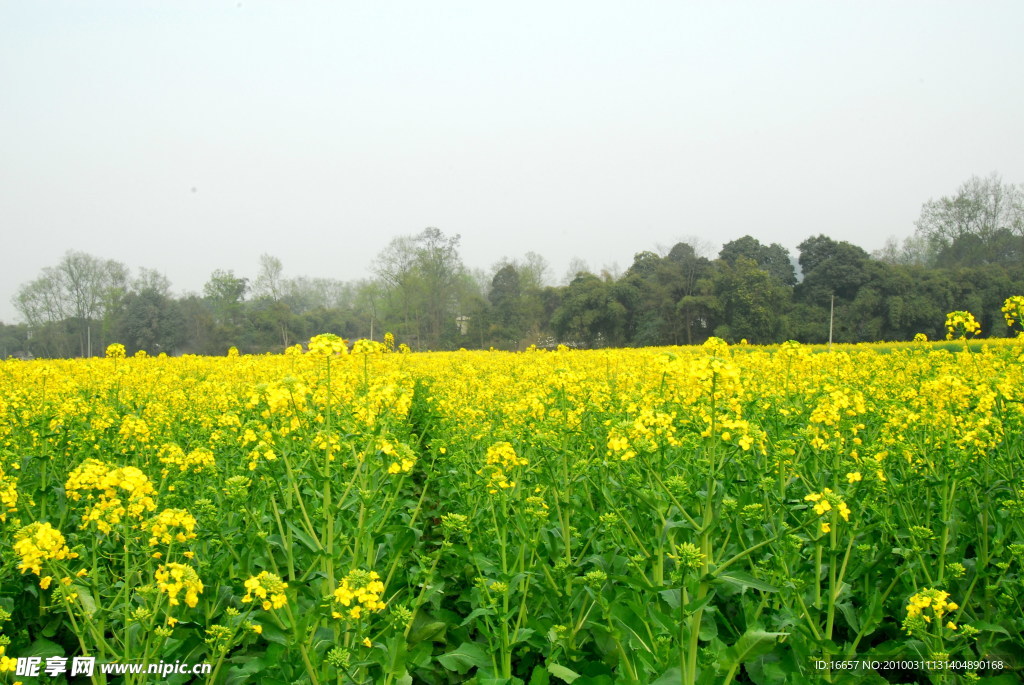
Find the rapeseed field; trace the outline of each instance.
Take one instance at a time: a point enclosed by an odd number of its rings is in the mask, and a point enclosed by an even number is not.
[[[1024,659],[1024,348],[1019,340],[832,347],[728,345],[716,338],[697,348],[421,353],[324,334],[281,355],[168,358],[126,354],[115,344],[104,358],[0,363],[0,654],[0,682],[57,682],[16,676],[16,658],[91,656],[105,663],[207,662],[212,683],[595,683],[1018,682]],[[972,319],[950,316],[952,337],[972,333]],[[152,676],[125,676],[123,682],[153,682]]]

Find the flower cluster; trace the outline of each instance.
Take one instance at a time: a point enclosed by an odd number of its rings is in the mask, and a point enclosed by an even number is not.
[[[377,443],[378,450],[389,458],[390,464],[388,468],[388,473],[392,475],[411,472],[415,465],[417,460],[416,456],[412,449],[404,443],[390,440],[386,438],[378,438]]]
[[[18,493],[17,487],[18,481],[17,476],[8,474],[4,466],[0,463],[0,522],[6,522],[8,513],[13,513],[17,511]]]
[[[124,359],[126,356],[126,349],[124,345],[119,343],[110,344],[106,349],[105,354],[107,358],[118,359]]]
[[[279,609],[285,606],[287,599],[285,592],[288,586],[281,578],[274,574],[262,570],[257,576],[250,577],[245,583],[246,593],[241,600],[245,603],[252,602],[254,597],[261,600],[263,610]]]
[[[490,495],[502,490],[516,487],[516,481],[510,480],[506,473],[514,467],[528,465],[528,460],[517,455],[514,448],[510,443],[504,441],[493,444],[489,447],[485,455],[486,465],[478,471],[477,475],[485,476],[489,478],[488,489]]]
[[[829,488],[825,488],[821,493],[812,493],[805,496],[804,501],[814,502],[813,508],[816,514],[820,516],[824,516],[830,512],[837,512],[841,518],[845,521],[849,520],[850,509],[842,498],[836,493]],[[831,523],[827,521],[821,522],[821,533],[827,533],[831,531]]]
[[[149,479],[139,468],[131,466],[116,468],[96,459],[87,459],[69,474],[65,487],[68,498],[73,501],[86,500],[92,504],[83,516],[81,527],[85,528],[94,523],[101,532],[108,533],[126,517],[141,519],[146,512],[153,511],[156,507],[153,497],[156,493]]]
[[[949,593],[941,590],[925,588],[911,597],[906,607],[907,615],[903,622],[903,627],[909,635],[924,631],[934,618],[936,624],[941,626],[943,617],[948,612],[956,611],[959,607],[956,603],[949,601]],[[957,625],[952,621],[948,621],[945,626],[950,630],[957,630]]]
[[[352,354],[363,354],[367,355],[374,354],[379,354],[387,351],[385,345],[376,341],[365,339],[360,339],[355,341],[351,350]]]
[[[133,415],[126,415],[122,420],[118,433],[124,443],[129,446],[148,445],[151,441],[152,432],[149,425],[143,418]]]
[[[168,595],[170,606],[176,606],[180,604],[179,595],[183,593],[185,604],[194,608],[198,602],[198,595],[202,593],[204,587],[194,568],[183,564],[169,563],[159,566],[155,574],[157,588]]]
[[[339,586],[331,595],[332,607],[332,616],[337,619],[359,619],[366,612],[379,612],[386,608],[386,604],[381,599],[385,588],[378,574],[373,571],[357,570],[351,572],[341,580]]]
[[[153,546],[175,542],[183,543],[196,537],[194,530],[196,525],[196,519],[185,509],[164,509],[146,524],[145,528],[151,533],[149,544]]]
[[[1015,323],[1024,327],[1024,296],[1016,295],[1006,299],[1001,310],[1008,326],[1012,327]]]
[[[466,515],[456,513],[442,514],[441,521],[442,531],[445,538],[448,539],[454,537],[463,537],[468,535],[472,529],[469,519]]]
[[[682,569],[693,571],[701,569],[704,563],[706,556],[697,545],[688,542],[675,545],[674,552],[667,555],[677,562],[678,566]]]
[[[0,673],[9,672],[15,672],[17,668],[17,660],[18,659],[6,656],[6,645],[0,644]]]
[[[14,550],[20,558],[19,569],[23,572],[31,571],[37,575],[41,575],[43,561],[51,560],[64,560],[78,557],[77,553],[71,552],[66,545],[64,536],[47,522],[34,522],[19,530],[15,536]]]
[[[163,472],[164,477],[168,474],[172,467],[176,467],[180,473],[199,472],[216,465],[213,451],[205,448],[198,448],[187,453],[178,445],[171,443],[163,444],[158,453],[158,459],[166,467]]]
[[[630,449],[630,444],[628,438],[620,433],[616,429],[612,429],[609,433],[607,443],[607,456],[618,456],[620,460],[627,461],[636,456],[635,450]]]
[[[325,356],[329,356],[337,354],[346,354],[348,350],[345,340],[334,334],[327,333],[315,336],[311,338],[308,344],[308,349],[311,354]]]
[[[969,334],[976,335],[980,333],[981,327],[970,312],[966,311],[955,311],[949,313],[946,319],[945,326],[947,330],[947,340],[958,339],[964,339]]]

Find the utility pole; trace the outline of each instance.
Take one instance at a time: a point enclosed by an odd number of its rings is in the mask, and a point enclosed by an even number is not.
[[[830,312],[829,335],[829,350],[831,350],[833,339],[833,331],[834,309],[834,293],[831,297]]]

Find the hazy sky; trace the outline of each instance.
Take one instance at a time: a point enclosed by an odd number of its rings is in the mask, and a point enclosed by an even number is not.
[[[819,2],[303,2],[104,2],[0,1],[0,321],[16,319],[10,296],[71,249],[165,272],[177,292],[199,290],[215,268],[253,277],[261,252],[281,258],[286,276],[367,277],[374,257],[394,238],[434,226],[462,237],[461,254],[468,267],[487,268],[501,258],[539,251],[560,280],[574,256],[594,267],[630,265],[633,254],[695,235],[714,246],[746,234],[791,248],[819,232],[875,250],[890,236],[908,237],[924,201],[953,193],[969,176],[999,172],[1005,182],[1024,182],[1024,6],[1023,2]]]

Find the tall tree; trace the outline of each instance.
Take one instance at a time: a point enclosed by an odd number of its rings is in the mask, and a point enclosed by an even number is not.
[[[822,234],[803,241],[798,247],[800,255],[799,261],[804,277],[803,281],[797,286],[795,295],[798,300],[827,306],[832,295],[847,301],[852,301],[860,287],[868,281],[867,266],[871,257],[861,248],[844,241],[838,242]]]
[[[739,255],[733,264],[720,260],[713,276],[713,289],[722,323],[715,330],[716,335],[727,340],[737,341],[741,339],[763,344],[776,341],[784,325],[783,316],[789,303],[789,290],[767,271],[763,269],[752,259]]]
[[[395,238],[377,258],[375,267],[401,320],[404,338],[414,340],[420,347],[439,348],[456,329],[456,318],[460,313],[460,302],[472,288],[466,277],[466,270],[458,253],[459,235],[447,236],[437,228],[430,227],[415,236]]]
[[[507,263],[498,270],[492,279],[487,297],[490,304],[490,325],[489,336],[502,347],[515,349],[523,330],[523,295],[520,274],[515,265]]]
[[[147,287],[137,292],[129,293],[124,299],[124,307],[115,329],[118,340],[132,351],[145,350],[150,353],[173,353],[184,343],[186,335],[184,318],[179,303],[155,287]]]
[[[283,266],[281,260],[264,252],[260,257],[258,272],[252,287],[253,295],[258,298],[265,297],[277,302],[281,300],[284,294]]]
[[[128,268],[115,260],[103,260],[83,252],[68,251],[56,266],[44,268],[40,277],[20,288],[13,302],[28,324],[35,326],[61,321],[65,322],[76,339],[79,354],[85,356],[91,349],[102,349],[103,324],[110,321],[120,305],[128,286]]]
[[[242,339],[248,322],[245,315],[244,302],[245,296],[249,289],[248,279],[238,277],[230,270],[225,271],[219,269],[212,272],[210,279],[203,287],[204,301],[212,315],[214,325],[212,338],[240,348],[244,347]]]
[[[916,223],[917,233],[927,241],[936,264],[950,266],[968,266],[1000,263],[1010,265],[1019,265],[1024,239],[1024,186],[1003,183],[999,175],[994,173],[985,178],[973,176],[959,187],[955,194],[926,202]]]
[[[747,235],[723,245],[718,257],[730,265],[734,265],[738,257],[745,257],[752,260],[763,270],[767,272],[781,284],[787,286],[794,286],[797,281],[795,272],[788,250],[777,242],[767,246],[751,236]]]
[[[252,289],[255,300],[254,323],[258,329],[274,332],[274,337],[279,340],[282,348],[288,347],[292,338],[291,329],[294,317],[291,309],[284,299],[286,281],[283,276],[283,267],[280,259],[264,252],[260,257],[258,273],[253,283]]]
[[[638,291],[634,285],[625,281],[617,282],[611,279],[604,279],[582,271],[565,289],[558,307],[550,318],[552,327],[562,340],[592,347],[599,347],[621,345],[626,342],[630,310],[638,301]]]

